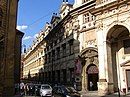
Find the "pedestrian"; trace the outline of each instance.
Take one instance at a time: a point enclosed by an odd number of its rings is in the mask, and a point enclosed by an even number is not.
[[[22,81],[20,84],[20,90],[22,96],[24,93],[24,83]]]
[[[90,91],[94,90],[93,89],[93,83],[94,82],[90,81]]]
[[[25,96],[26,95],[28,95],[29,87],[28,89],[28,84],[25,84],[24,89]]]
[[[29,87],[28,83],[26,87],[27,91],[27,95],[29,95]]]

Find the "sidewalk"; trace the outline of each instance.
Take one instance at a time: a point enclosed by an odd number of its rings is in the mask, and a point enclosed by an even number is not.
[[[87,95],[84,94],[80,97],[130,97],[130,95],[121,95],[119,96],[118,94],[114,94],[102,96],[95,95],[91,94],[92,95],[85,94]]]
[[[19,94],[20,95],[16,95],[13,97],[23,97],[23,96]]]
[[[130,94],[125,94],[127,95],[121,94],[119,96],[118,92],[113,94],[101,96],[97,93],[99,92],[91,91],[92,92],[88,91],[90,92],[80,92],[82,96],[80,97],[130,97]]]

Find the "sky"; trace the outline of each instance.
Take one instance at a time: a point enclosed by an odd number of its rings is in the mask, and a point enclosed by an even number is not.
[[[45,26],[46,22],[50,22],[51,20],[51,16],[52,18],[53,13],[59,13],[60,7],[62,3],[63,0],[19,0],[18,10],[17,23],[17,29],[23,32],[24,32],[24,36],[22,40],[22,45],[26,45],[26,49],[27,48],[32,45],[32,41],[35,40],[35,39],[38,34]],[[73,0],[68,0],[68,2],[72,4],[73,2]]]

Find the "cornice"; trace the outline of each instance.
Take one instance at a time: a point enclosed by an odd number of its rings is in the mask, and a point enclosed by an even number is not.
[[[108,9],[110,9],[116,7],[118,8],[120,5],[125,4],[130,4],[130,1],[129,0],[119,1],[118,0],[114,3],[112,3],[105,5],[101,7],[95,8],[95,10],[93,12],[94,14],[99,13],[101,14],[102,12]]]

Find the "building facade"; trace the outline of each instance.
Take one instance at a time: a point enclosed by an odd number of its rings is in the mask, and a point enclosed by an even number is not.
[[[44,46],[45,42],[43,40],[44,36],[43,38],[43,34],[41,31],[35,41],[34,40],[32,46],[30,46],[27,50],[27,51],[23,56],[23,62],[22,60],[23,64],[23,75],[22,80],[23,78],[24,82],[33,82],[31,83],[41,82],[42,79],[39,78],[39,74],[41,76],[40,74],[42,69],[43,69],[43,65],[45,60],[43,59],[45,59],[44,56]]]
[[[130,82],[129,78],[130,68],[129,64],[130,60],[130,38],[129,34],[130,26],[129,22],[130,20],[130,0],[75,0],[73,5],[68,3],[67,0],[62,3],[60,10],[60,17],[53,13],[52,19],[50,23],[51,27],[49,30],[49,33],[46,34],[43,39],[46,43],[44,53],[45,51],[45,62],[43,66],[42,74],[45,82],[59,82],[65,84],[72,84],[76,82],[78,89],[83,91],[86,93],[90,91],[95,91],[100,95],[104,95],[108,93],[113,93],[118,91],[126,93],[130,92]],[[92,90],[91,87],[91,83],[93,83]],[[77,72],[77,68],[79,69]]]
[[[14,95],[15,91],[14,92],[15,83],[21,81],[17,79],[15,79],[20,77],[19,74],[20,74],[19,70],[20,64],[21,42],[21,38],[22,40],[23,33],[17,30],[16,29],[17,12],[18,0],[12,0],[14,1],[6,0],[0,0],[0,97],[12,97]]]

